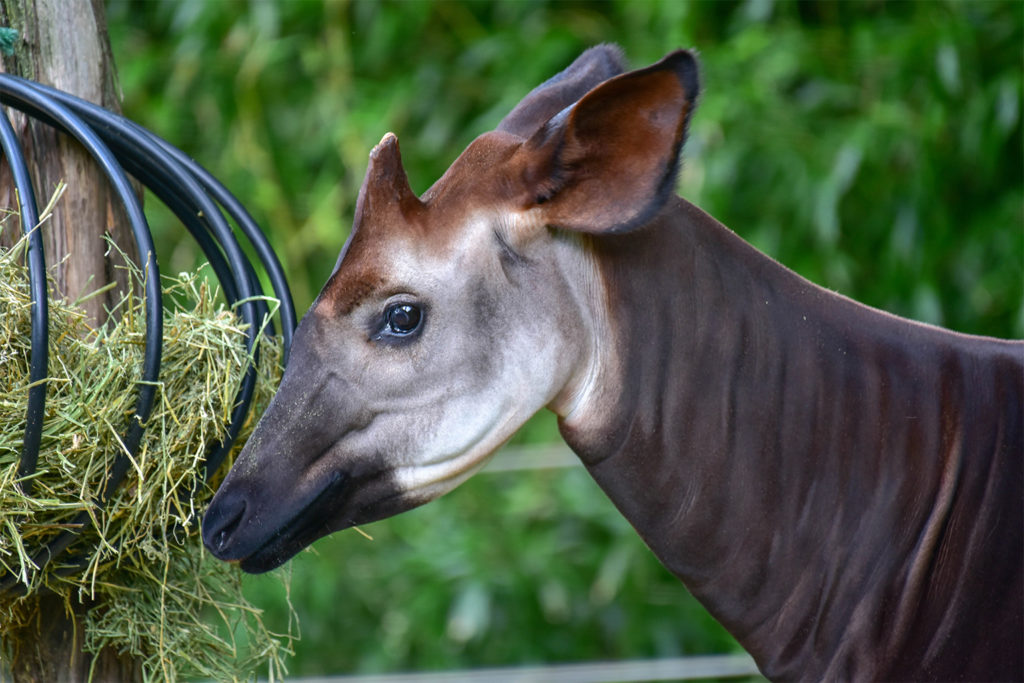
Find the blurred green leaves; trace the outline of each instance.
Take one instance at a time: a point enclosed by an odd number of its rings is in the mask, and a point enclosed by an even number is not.
[[[818,283],[885,310],[973,333],[1024,337],[1024,164],[1022,128],[1024,5],[1010,0],[685,2],[666,0],[456,2],[109,0],[109,24],[127,115],[186,150],[224,182],[260,221],[285,264],[300,310],[305,310],[330,272],[347,233],[369,150],[389,129],[398,134],[413,190],[424,192],[472,138],[493,127],[522,96],[595,42],[618,42],[636,66],[651,63],[678,46],[695,47],[701,54],[703,90],[686,149],[679,191],[762,250]],[[318,552],[293,561],[293,594],[304,632],[294,673],[405,669],[726,651],[731,642],[651,555],[582,471],[480,475],[443,500],[371,528],[374,543],[348,532],[318,543]],[[153,218],[163,267],[173,273],[191,266],[199,251],[173,220]],[[541,417],[519,440],[554,439],[553,422]]]
[[[702,56],[704,90],[687,149],[681,192],[759,247],[813,280],[877,307],[974,333],[1024,336],[1021,98],[1022,5],[1012,2],[673,2],[324,2],[272,0],[220,2],[110,0],[109,19],[128,114],[187,150],[227,183],[262,221],[290,272],[299,307],[304,310],[328,275],[348,230],[368,151],[389,129],[398,133],[414,190],[424,191],[473,137],[494,126],[519,98],[595,42],[618,41],[636,65],[650,63],[678,45],[698,47]],[[190,266],[196,251],[170,221],[158,226],[161,254],[172,270]]]

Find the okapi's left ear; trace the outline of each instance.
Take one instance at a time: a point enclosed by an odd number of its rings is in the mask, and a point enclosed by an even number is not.
[[[553,227],[593,233],[624,233],[647,222],[662,206],[674,189],[680,153],[699,87],[697,61],[690,51],[673,52],[652,66],[615,77],[594,88],[573,105],[555,116],[520,148],[527,206],[540,213],[544,223]]]

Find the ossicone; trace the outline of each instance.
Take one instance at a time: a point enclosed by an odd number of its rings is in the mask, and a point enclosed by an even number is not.
[[[422,210],[422,203],[412,190],[403,166],[397,136],[389,131],[370,153],[367,171],[356,205],[354,228],[358,229],[371,216],[375,221],[401,218],[407,221],[414,220],[418,212]]]

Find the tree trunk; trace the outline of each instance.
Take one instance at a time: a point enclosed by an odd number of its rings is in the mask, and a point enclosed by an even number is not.
[[[74,604],[71,614],[67,612],[62,598],[49,594],[29,598],[38,601],[38,620],[25,625],[13,639],[11,671],[13,683],[78,683],[91,680],[96,682],[129,683],[142,680],[141,662],[131,656],[105,649],[94,655],[81,651],[84,640],[84,617],[89,605],[80,603]]]
[[[49,127],[12,111],[11,116],[30,169],[39,204],[44,206],[61,180],[68,186],[49,223],[43,227],[44,252],[57,295],[74,301],[112,281],[124,285],[126,275],[107,254],[106,233],[132,258],[136,258],[129,229],[119,206],[113,206],[106,178],[77,142]],[[0,58],[3,71],[44,83],[119,112],[116,78],[102,0],[0,0],[0,24],[20,32],[14,55]],[[79,682],[91,678],[98,681],[141,681],[140,661],[106,649],[95,655],[82,652],[86,603],[75,603],[69,613],[61,599],[51,594],[31,597],[39,602],[38,620],[26,625],[14,640],[10,668],[14,681]],[[119,294],[117,289],[83,303],[91,323],[98,325],[105,321],[107,308]],[[0,169],[0,207],[16,207],[9,166],[5,162]],[[18,238],[18,232],[13,221],[0,239],[8,245]]]
[[[79,143],[46,125],[14,112],[11,119],[19,136],[32,175],[39,204],[44,206],[61,180],[68,186],[48,225],[43,229],[44,251],[59,296],[74,301],[114,280],[123,287],[127,276],[106,253],[108,248],[102,236],[107,232],[128,255],[135,259],[130,231],[118,205],[111,206],[108,182]],[[0,0],[0,23],[20,31],[13,56],[2,56],[2,70],[58,88],[114,111],[120,111],[115,72],[101,0]],[[92,324],[100,324],[106,319],[105,311],[120,293],[112,291],[82,303]],[[13,208],[16,204],[8,169],[5,164],[0,177],[0,206]],[[8,244],[17,238],[16,231],[8,229],[2,239]]]

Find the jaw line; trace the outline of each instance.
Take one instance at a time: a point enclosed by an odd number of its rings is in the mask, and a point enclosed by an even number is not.
[[[489,459],[489,455],[477,459],[467,467],[451,467],[454,463],[450,460],[440,461],[427,465],[410,466],[401,468],[395,471],[396,478],[400,482],[402,489],[401,495],[405,495],[432,500],[455,488],[482,468]],[[441,471],[441,476],[424,477],[423,472]]]
[[[499,417],[479,431],[483,433],[482,438],[471,441],[468,447],[452,451],[423,463],[417,463],[394,469],[394,473],[405,495],[426,496],[426,500],[432,500],[455,488],[482,468],[488,461],[514,434],[515,429],[502,439],[494,437],[503,431],[503,427],[512,422],[508,415],[499,413]]]

